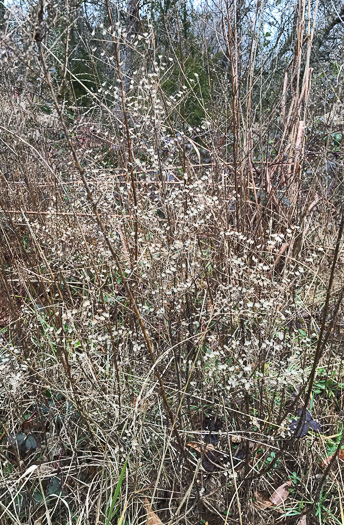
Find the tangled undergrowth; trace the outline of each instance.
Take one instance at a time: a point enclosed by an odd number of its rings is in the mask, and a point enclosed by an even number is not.
[[[329,126],[312,113],[314,127],[306,129],[300,115],[313,108],[296,96],[289,100],[289,121],[279,122],[282,132],[269,139],[269,121],[253,132],[234,119],[232,141],[224,143],[225,118],[215,113],[199,127],[175,131],[162,100],[160,75],[149,64],[131,84],[121,122],[98,105],[86,111],[74,109],[73,116],[59,100],[46,61],[49,57],[38,47],[37,63],[44,75],[46,92],[52,108],[48,119],[39,101],[24,94],[15,98],[2,89],[3,111],[0,129],[5,148],[0,152],[2,165],[1,223],[0,446],[0,523],[178,524],[343,523],[343,404],[344,400],[343,329],[343,275],[342,144]],[[276,117],[281,99],[270,113],[271,127]],[[300,94],[309,88],[306,72]],[[301,55],[294,69],[301,72]]]
[[[327,479],[322,464],[342,438],[343,389],[342,328],[333,315],[342,292],[342,261],[337,262],[329,309],[324,310],[336,242],[338,217],[320,204],[312,213],[312,222],[305,236],[301,226],[285,225],[273,215],[260,236],[253,228],[243,233],[233,226],[235,192],[226,191],[213,179],[226,177],[207,167],[172,185],[146,178],[138,188],[136,216],[128,217],[128,183],[118,175],[90,179],[91,197],[97,202],[102,226],[97,225],[83,189],[67,184],[58,204],[52,202],[42,215],[28,215],[23,208],[3,228],[4,300],[7,294],[7,326],[2,329],[1,358],[2,396],[2,514],[18,524],[48,513],[55,524],[74,518],[80,523],[105,523],[123,464],[126,468],[120,498],[111,512],[131,523],[144,523],[143,497],[150,497],[163,522],[237,522],[239,511],[243,523],[275,519],[276,513],[296,517],[313,502],[317,490],[323,496],[315,511],[338,517],[338,500],[332,496],[334,490],[340,498],[341,470],[338,464]],[[257,493],[271,492],[290,479],[293,483],[288,499],[276,511],[256,508]],[[307,412],[319,423],[317,430],[291,427],[307,399]],[[309,397],[307,389],[321,334],[323,346]],[[209,450],[200,446],[208,441],[220,455],[208,460]],[[286,255],[287,247],[299,245],[299,250]],[[114,261],[105,236],[117,255]],[[133,223],[138,218],[137,244]],[[323,315],[327,324],[322,334]]]

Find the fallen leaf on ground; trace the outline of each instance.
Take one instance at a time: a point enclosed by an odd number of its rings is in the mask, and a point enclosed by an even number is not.
[[[271,495],[270,500],[274,505],[278,506],[282,505],[287,498],[289,494],[289,488],[292,484],[292,480],[289,480],[276,489],[274,493]]]
[[[143,413],[145,413],[152,403],[152,400],[147,399],[145,398],[143,399],[133,398],[130,404],[139,411]]]
[[[266,497],[264,493],[258,490],[255,490],[254,494],[255,498],[254,506],[259,509],[261,510],[265,510],[267,508],[272,507],[272,503],[270,499]]]
[[[272,508],[280,512],[284,512],[279,508],[287,498],[289,494],[289,488],[292,484],[292,480],[289,480],[276,489],[274,493],[268,498],[262,491],[256,490],[254,494],[256,500],[254,503],[255,507],[261,510],[264,510],[268,508]]]
[[[202,452],[205,452],[211,450],[215,450],[215,446],[209,443],[203,446],[198,443],[187,443],[187,447],[188,446],[194,449],[200,454],[202,454]]]
[[[331,461],[335,454],[333,454],[324,459],[321,465],[322,468],[324,469]],[[338,454],[338,456],[339,460],[344,461],[344,449],[341,449]]]
[[[147,515],[147,520],[146,525],[163,525],[159,517],[153,512],[151,507],[148,501],[148,499],[149,498],[145,497],[145,507]]]

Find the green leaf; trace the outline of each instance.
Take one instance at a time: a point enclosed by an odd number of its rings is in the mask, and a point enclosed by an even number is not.
[[[37,448],[38,448],[38,444],[36,440],[33,436],[29,435],[25,441],[25,446],[27,450],[33,450]]]
[[[128,459],[125,462],[123,467],[113,496],[112,499],[111,505],[107,514],[106,525],[110,525],[110,523],[117,511],[117,509],[114,510],[115,505],[118,498],[123,481],[125,473],[127,467]]]
[[[12,446],[20,448],[24,443],[27,437],[25,433],[22,433],[20,432],[16,434],[10,434],[9,436],[9,440]]]
[[[339,145],[342,139],[342,134],[340,133],[334,133],[333,135],[333,139],[337,146],[338,145]]]
[[[34,492],[32,498],[33,496],[33,499],[34,503],[39,504],[43,502],[44,500],[43,496],[39,490],[38,490]]]
[[[54,495],[58,496],[62,491],[61,483],[60,479],[56,477],[51,477],[53,478],[50,478],[47,488],[47,494],[50,495]]]

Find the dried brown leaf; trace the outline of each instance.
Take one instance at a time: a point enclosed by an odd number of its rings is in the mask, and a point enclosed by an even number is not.
[[[271,495],[270,500],[274,505],[278,506],[282,505],[287,498],[289,494],[289,488],[292,484],[292,483],[291,479],[277,488],[273,494]]]
[[[259,509],[261,510],[265,510],[267,508],[272,507],[272,503],[270,499],[266,497],[264,493],[258,490],[255,490],[254,494],[255,498],[254,506]]]
[[[135,408],[137,407],[137,410],[140,412],[145,413],[152,404],[152,400],[150,400],[146,398],[141,399],[137,398],[133,398],[130,404]]]
[[[149,498],[145,497],[145,507],[147,516],[147,520],[146,525],[163,525],[162,522],[158,516],[153,512],[151,507],[148,501],[148,499]]]
[[[203,446],[198,443],[187,443],[187,446],[192,448],[198,452],[199,454],[203,454],[201,453],[204,452],[211,450],[215,450],[215,447],[211,444],[210,443]]]
[[[196,450],[196,451],[200,453],[202,452],[201,445],[197,443],[187,443],[187,446],[192,448]]]

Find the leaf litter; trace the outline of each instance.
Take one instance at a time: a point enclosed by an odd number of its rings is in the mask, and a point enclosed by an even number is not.
[[[150,505],[147,497],[145,497],[145,507],[147,516],[147,520],[146,525],[163,525],[162,522],[158,516],[153,511]]]
[[[288,497],[289,493],[289,489],[292,485],[292,481],[289,480],[278,487],[273,493],[270,497],[265,495],[265,493],[258,490],[254,491],[255,500],[254,504],[257,509],[264,510],[268,508],[272,508],[282,513],[281,505],[282,506]]]

